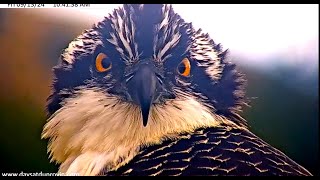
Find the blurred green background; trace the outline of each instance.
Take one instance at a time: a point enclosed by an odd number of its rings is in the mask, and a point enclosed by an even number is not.
[[[17,9],[0,9],[0,131],[0,138],[1,172],[57,172],[57,165],[49,163],[46,148],[46,141],[39,139],[45,120],[45,102],[50,90],[49,86],[51,81],[51,68],[55,65],[62,50],[67,47],[68,43],[86,28],[90,28],[93,20],[89,18],[81,19],[77,14],[65,12],[65,16],[52,16],[60,12],[46,9],[35,9],[31,10]],[[239,68],[246,76],[248,80],[247,96],[251,98],[251,107],[244,110],[243,115],[251,125],[251,130],[267,142],[284,152],[294,160],[305,167],[314,174],[319,175],[319,111],[318,78],[319,72],[318,63],[319,59],[306,59],[302,66],[289,66],[283,65],[273,66],[263,69],[245,65],[245,57],[240,54],[231,54],[233,60],[239,64]],[[284,59],[275,55],[264,61],[282,61]],[[306,76],[300,76],[306,74],[306,71],[311,72]],[[315,62],[311,67],[308,62]]]

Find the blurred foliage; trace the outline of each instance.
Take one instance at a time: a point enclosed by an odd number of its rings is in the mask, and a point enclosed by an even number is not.
[[[251,130],[265,141],[277,148],[286,154],[291,158],[312,172],[319,175],[319,120],[319,108],[318,95],[311,93],[308,94],[302,93],[296,88],[289,86],[284,83],[282,78],[277,78],[277,76],[273,76],[241,67],[240,68],[246,75],[248,81],[247,96],[251,99],[250,108],[246,108],[243,115],[249,123]],[[282,68],[277,71],[284,71],[289,77],[293,77],[296,72],[293,70]],[[313,82],[318,77],[313,77],[309,83]],[[304,89],[310,90],[305,87]]]
[[[0,150],[1,158],[1,171],[8,172],[47,172],[55,172],[57,170],[54,164],[49,164],[48,157],[46,151],[46,141],[40,141],[40,137],[42,129],[42,125],[44,124],[45,115],[41,108],[26,97],[25,99],[15,100],[16,101],[0,99],[0,116],[2,124],[1,127],[1,146]]]
[[[71,22],[66,19],[57,19],[36,15],[24,10],[0,10],[0,58],[0,119],[2,124],[0,128],[0,137],[1,171],[10,172],[57,172],[57,166],[49,163],[48,156],[46,152],[46,141],[40,139],[42,128],[45,122],[45,100],[50,91],[51,69],[56,63],[61,52],[76,35],[81,33],[83,29],[91,27],[90,23]],[[296,75],[296,70],[282,67],[275,71],[281,75],[274,76],[251,69],[242,64],[239,69],[245,74],[248,80],[247,96],[251,98],[250,108],[245,108],[243,115],[249,122],[251,130],[267,142],[284,152],[290,157],[305,167],[313,173],[319,175],[319,121],[319,102],[317,93],[303,93],[283,82]],[[314,84],[319,82],[316,74],[312,78],[301,80],[297,79],[297,85],[304,86],[303,90],[316,92]]]

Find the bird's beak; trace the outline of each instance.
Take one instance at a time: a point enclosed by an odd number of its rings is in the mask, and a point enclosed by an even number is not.
[[[145,126],[147,125],[149,114],[150,109],[153,102],[157,93],[157,87],[159,86],[159,82],[154,71],[151,66],[152,65],[144,64],[139,67],[133,76],[127,83],[128,90],[131,97],[134,103],[140,105],[142,114],[143,124]]]

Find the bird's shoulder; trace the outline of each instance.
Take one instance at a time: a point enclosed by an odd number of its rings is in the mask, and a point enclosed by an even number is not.
[[[151,175],[244,175],[309,175],[311,174],[280,151],[270,145],[246,129],[242,129],[223,127],[215,127],[213,128],[199,129],[191,134],[182,134],[180,139],[172,140],[165,140],[162,144],[146,147],[134,158],[126,165],[121,167],[117,171],[108,172],[107,175],[136,175],[140,176]]]

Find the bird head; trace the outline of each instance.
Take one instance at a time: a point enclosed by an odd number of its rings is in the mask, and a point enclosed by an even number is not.
[[[171,133],[190,131],[203,126],[213,126],[225,122],[245,127],[247,122],[237,114],[245,103],[244,96],[244,81],[242,75],[236,70],[235,65],[227,61],[227,51],[223,50],[221,45],[216,43],[206,34],[200,30],[195,30],[191,23],[187,23],[176,13],[170,5],[159,5],[155,4],[141,5],[127,5],[115,10],[102,21],[85,31],[71,42],[61,55],[59,64],[53,68],[54,78],[47,106],[48,114],[48,122],[44,128],[43,137],[51,139],[49,146],[52,155],[58,162],[62,162],[69,156],[91,149],[102,151],[110,151],[121,143],[127,146],[134,144],[138,145],[158,142],[163,137]]]
[[[53,90],[48,100],[47,108],[50,115],[62,107],[65,99],[74,96],[78,89],[91,88],[99,90],[107,95],[116,97],[119,101],[136,105],[140,108],[143,125],[146,126],[148,121],[151,107],[165,105],[167,101],[177,98],[177,94],[191,97],[211,108],[217,114],[225,116],[242,125],[246,123],[236,113],[244,103],[243,85],[244,81],[241,74],[235,71],[235,66],[226,60],[227,51],[223,51],[220,44],[215,44],[208,34],[203,34],[201,30],[195,31],[191,23],[187,23],[167,5],[124,5],[124,7],[116,10],[104,20],[72,41],[61,57],[60,64],[54,68],[55,79],[53,83]]]

